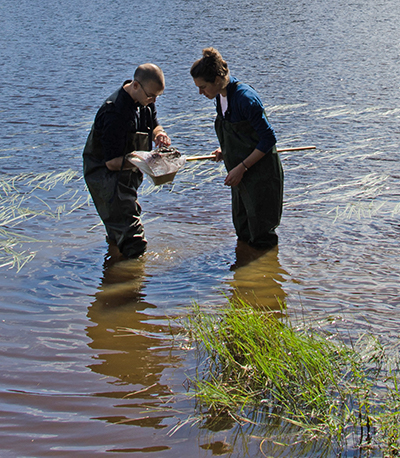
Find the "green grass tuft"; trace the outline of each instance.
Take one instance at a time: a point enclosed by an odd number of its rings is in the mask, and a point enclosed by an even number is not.
[[[399,367],[397,355],[391,357],[378,339],[368,334],[361,335],[357,342],[345,341],[336,333],[328,332],[304,323],[293,324],[282,310],[279,314],[264,310],[257,310],[240,300],[233,300],[216,314],[203,313],[197,305],[185,322],[185,326],[192,341],[196,343],[199,359],[196,375],[190,378],[191,393],[196,396],[201,412],[206,412],[208,417],[229,416],[240,422],[247,421],[269,424],[273,421],[292,425],[305,440],[324,440],[342,451],[348,448],[365,449],[378,448],[387,456],[395,456],[399,451],[400,397],[398,381]]]

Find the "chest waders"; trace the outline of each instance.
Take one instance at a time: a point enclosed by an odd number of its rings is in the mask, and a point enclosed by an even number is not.
[[[123,255],[130,258],[137,256],[145,251],[147,244],[144,233],[144,228],[140,217],[141,213],[141,208],[137,200],[137,190],[143,180],[143,174],[137,169],[130,170],[110,171],[103,162],[96,161],[96,155],[101,149],[101,144],[92,126],[84,151],[84,170],[85,180],[97,211],[105,226],[109,239],[115,242]],[[136,132],[138,133],[128,133],[125,149],[125,154],[137,150],[149,150],[149,133]]]
[[[283,170],[275,145],[264,157],[245,172],[241,181],[238,186],[231,187],[232,201],[232,214],[234,226],[239,239],[257,248],[269,248],[277,244],[278,238],[274,229],[279,225],[282,213],[283,193]],[[221,148],[226,169],[230,171],[248,157],[255,149],[259,141],[258,135],[248,121],[242,121],[233,123],[218,115],[215,122],[215,128]]]

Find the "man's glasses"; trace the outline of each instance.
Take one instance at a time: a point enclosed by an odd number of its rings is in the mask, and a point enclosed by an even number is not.
[[[148,99],[155,99],[159,96],[158,95],[150,94],[147,93],[140,81],[136,80],[135,80],[140,86],[142,89],[144,93]]]

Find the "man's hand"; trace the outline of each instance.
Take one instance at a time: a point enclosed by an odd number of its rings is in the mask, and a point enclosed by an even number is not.
[[[161,130],[155,134],[154,141],[156,147],[160,147],[165,146],[167,147],[171,145],[171,141],[169,137],[166,133],[165,131]]]

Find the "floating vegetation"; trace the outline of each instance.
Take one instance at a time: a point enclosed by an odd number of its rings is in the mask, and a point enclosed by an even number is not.
[[[261,448],[268,443],[287,446],[297,444],[323,443],[337,456],[354,449],[360,453],[377,449],[385,456],[398,456],[400,449],[400,427],[399,356],[384,347],[377,338],[369,334],[363,334],[355,341],[349,336],[344,339],[331,323],[292,323],[282,310],[279,314],[253,308],[238,299],[213,314],[203,312],[197,307],[184,323],[191,341],[196,344],[199,360],[195,376],[189,378],[189,385],[198,402],[200,415],[208,424],[228,418],[243,426],[251,424],[261,442]]]
[[[393,217],[398,215],[400,204],[397,199],[395,178],[386,174],[372,173],[345,179],[342,177],[301,185],[291,189],[286,192],[285,208],[318,208],[322,215],[334,215],[334,222],[341,220],[364,220],[384,216]],[[286,168],[291,174],[295,171],[301,174],[301,169],[305,168],[308,164],[301,164],[292,169]],[[325,207],[324,211],[320,210]]]
[[[48,193],[58,185],[66,186],[72,181],[80,179],[78,173],[70,169],[64,172],[54,173],[55,172],[38,174],[30,173],[22,173],[16,176],[4,176],[0,178],[0,267],[17,268],[18,271],[28,262],[34,258],[35,252],[22,249],[24,244],[41,241],[35,238],[26,235],[20,225],[28,220],[41,216],[59,219],[63,213],[70,213],[87,204],[88,200],[87,195],[78,195],[77,189],[69,189],[63,194],[54,197],[55,202],[62,200],[65,202],[53,208],[48,203]]]
[[[334,209],[328,212],[328,214],[335,213],[335,222],[339,219],[351,219],[353,216],[359,220],[366,218],[370,219],[375,216],[380,212],[387,202],[383,202],[354,202],[346,204],[344,208],[338,206]],[[395,210],[392,210],[392,214],[395,215]]]

